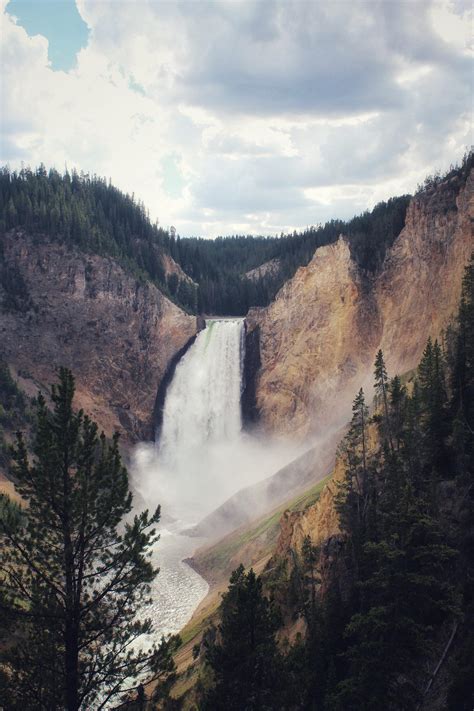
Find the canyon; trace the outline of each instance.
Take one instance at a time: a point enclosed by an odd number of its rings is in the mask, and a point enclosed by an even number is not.
[[[458,310],[463,272],[473,251],[474,173],[462,180],[458,175],[417,193],[410,201],[402,231],[388,247],[381,265],[372,270],[362,265],[350,239],[342,233],[336,242],[318,248],[307,265],[300,267],[267,307],[251,308],[245,319],[245,353],[241,401],[245,435],[267,442],[290,442],[301,449],[296,461],[275,468],[273,475],[235,493],[186,533],[207,539],[188,562],[210,585],[210,591],[183,633],[185,643],[179,655],[180,672],[192,665],[192,648],[214,616],[230,572],[241,562],[267,574],[300,551],[306,538],[321,549],[328,567],[336,561],[341,532],[335,504],[337,485],[344,475],[343,462],[334,455],[351,413],[351,403],[360,386],[364,386],[369,404],[372,399],[373,361],[379,347],[384,351],[389,374],[408,374],[416,367],[428,337],[442,339]],[[59,364],[71,368],[76,378],[77,402],[109,435],[119,429],[127,456],[137,442],[154,439],[173,374],[204,324],[201,318],[187,313],[150,282],[111,256],[100,256],[17,229],[2,234],[2,278],[0,282],[0,357],[8,364],[20,388],[33,397],[38,389],[46,393]],[[166,274],[188,279],[168,254],[163,262]],[[4,278],[7,269],[16,283]],[[197,599],[205,590],[197,584]],[[193,539],[183,549],[193,549]],[[202,344],[212,336],[210,328]],[[289,625],[289,637],[297,632]]]
[[[267,480],[234,495],[196,528],[195,533],[216,538],[255,519],[321,480],[333,469],[336,445],[350,414],[350,402],[361,385],[371,399],[372,366],[376,350],[383,348],[390,374],[409,372],[417,364],[428,336],[440,338],[452,321],[458,305],[463,271],[473,249],[474,176],[472,171],[464,180],[457,175],[415,195],[408,206],[404,228],[388,249],[381,267],[373,272],[361,267],[349,240],[342,234],[335,243],[318,248],[308,265],[299,268],[268,307],[251,309],[245,318],[246,340],[242,402],[244,425],[251,433],[304,444],[306,454]],[[68,365],[75,373],[78,405],[91,415],[108,435],[119,429],[126,450],[139,440],[154,439],[167,388],[179,360],[203,325],[202,319],[184,312],[149,281],[134,275],[112,258],[87,253],[16,229],[2,235],[3,268],[18,276],[25,292],[22,308],[2,308],[0,313],[1,357],[8,363],[21,388],[32,397],[38,388],[46,393],[57,365]],[[168,254],[164,257],[165,272],[183,277],[183,271]],[[330,493],[324,492],[317,506],[330,509]],[[331,533],[327,525],[320,535],[313,529],[318,540]]]
[[[457,176],[411,198],[403,229],[387,252],[381,268],[372,273],[359,265],[349,240],[342,234],[336,243],[318,248],[308,265],[299,268],[268,307],[252,308],[246,316],[246,354],[243,408],[247,428],[255,426],[266,434],[289,437],[302,441],[343,425],[350,412],[350,402],[357,388],[370,382],[374,353],[382,347],[391,374],[409,371],[416,365],[428,336],[441,337],[454,315],[459,299],[462,274],[473,248],[474,179],[472,172],[464,182]],[[0,309],[1,357],[9,364],[25,391],[33,395],[38,387],[44,390],[54,378],[54,367],[60,363],[73,369],[77,382],[78,403],[95,418],[108,435],[118,427],[126,444],[153,438],[155,397],[169,367],[203,325],[198,318],[184,312],[148,280],[134,275],[114,258],[90,254],[16,229],[1,236],[4,269],[23,280],[28,297],[21,308]],[[164,257],[165,272],[182,276],[183,272],[168,254]],[[0,283],[0,297],[6,292]]]

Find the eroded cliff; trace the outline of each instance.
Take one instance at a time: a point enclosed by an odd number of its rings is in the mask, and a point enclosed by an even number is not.
[[[404,228],[387,253],[381,269],[374,273],[364,271],[353,257],[348,240],[342,235],[337,243],[319,248],[308,265],[299,269],[268,307],[250,310],[247,319],[248,333],[258,330],[260,367],[256,380],[255,403],[262,428],[268,432],[293,435],[302,438],[323,431],[348,419],[351,401],[357,389],[371,380],[373,359],[378,348],[383,348],[390,373],[409,371],[416,365],[428,337],[439,337],[453,319],[459,299],[463,271],[474,246],[472,228],[474,213],[474,176],[472,171],[465,182],[454,178],[416,196],[410,202]]]
[[[109,434],[119,428],[128,442],[152,437],[152,415],[158,387],[171,359],[197,332],[196,318],[187,314],[170,301],[151,282],[139,281],[112,259],[83,253],[60,244],[32,238],[18,230],[1,236],[3,274],[9,274],[0,287],[0,354],[20,377],[21,385],[31,392],[54,381],[56,366],[65,365],[73,370],[77,383],[76,402]]]
[[[341,399],[343,389],[351,393],[357,385],[359,373],[367,369],[379,338],[380,327],[372,297],[364,293],[364,287],[351,257],[347,243],[341,238],[336,244],[318,249],[308,266],[299,269],[294,278],[281,289],[273,303],[268,308],[251,310],[247,319],[249,331],[259,326],[261,367],[257,378],[256,401],[260,422],[267,431],[296,434],[302,437],[308,434],[316,422],[328,424],[334,413],[335,404]]]
[[[318,500],[303,510],[292,511],[288,509],[284,512],[280,520],[280,528],[279,537],[275,549],[275,558],[289,558],[292,551],[301,551],[304,539],[309,537],[313,545],[318,546],[332,537],[340,534],[340,527],[339,520],[335,505],[335,496],[337,492],[338,484],[344,478],[344,468],[342,460],[338,460],[331,478],[325,485]]]

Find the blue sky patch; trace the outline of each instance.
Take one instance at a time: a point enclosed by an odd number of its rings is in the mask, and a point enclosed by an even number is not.
[[[87,45],[88,37],[88,27],[81,17],[76,6],[75,0],[10,0],[7,6],[8,13],[17,18],[18,22],[27,32],[30,36],[41,35],[47,38],[49,45],[48,55],[53,69],[67,71],[75,66],[78,51]]]
[[[133,76],[129,78],[129,88],[139,94],[146,97],[146,93],[142,85],[136,81],[134,77]]]

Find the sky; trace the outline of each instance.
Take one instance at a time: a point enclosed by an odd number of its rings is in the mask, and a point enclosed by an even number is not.
[[[0,162],[16,169],[23,165],[76,169],[110,178],[116,186],[143,201],[150,213],[164,228],[174,225],[180,235],[278,234],[358,213],[391,196],[414,191],[426,175],[456,163],[473,143],[472,108],[473,9],[470,0],[215,0],[1,0]]]

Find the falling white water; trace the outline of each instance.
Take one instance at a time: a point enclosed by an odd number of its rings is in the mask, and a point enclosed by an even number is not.
[[[183,561],[203,540],[182,535],[182,530],[199,520],[203,514],[226,497],[227,488],[217,484],[227,474],[226,463],[230,450],[239,439],[242,425],[240,404],[244,347],[244,319],[230,320],[208,321],[178,365],[167,391],[164,405],[162,429],[156,447],[139,446],[134,453],[134,472],[135,486],[148,506],[162,505],[163,523],[160,527],[161,539],[153,555],[154,563],[160,566],[160,573],[152,584],[152,605],[147,612],[152,615],[157,635],[179,632],[208,590],[208,584]]]
[[[160,504],[162,508],[161,538],[153,555],[154,562],[160,567],[160,572],[151,587],[153,602],[151,610],[157,634],[180,631],[208,590],[208,584],[184,562],[205,540],[183,535],[183,531],[196,524],[238,490],[271,475],[295,457],[295,451],[290,447],[260,441],[242,432],[241,403],[242,374],[244,353],[244,319],[209,320],[179,363],[167,391],[164,404],[162,430],[157,445],[143,443],[134,450],[132,469],[135,490],[141,495],[142,503],[151,509]]]
[[[240,400],[241,392],[244,334],[243,319],[237,320],[208,321],[206,328],[198,334],[195,342],[177,366],[173,380],[167,391],[164,408],[162,429],[159,446],[159,456],[166,467],[178,467],[184,455],[187,461],[194,451],[197,456],[204,445],[218,442],[235,441],[239,436],[241,429],[241,411]]]

